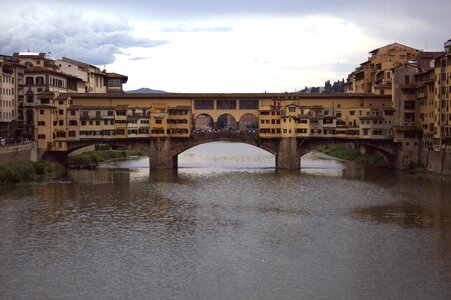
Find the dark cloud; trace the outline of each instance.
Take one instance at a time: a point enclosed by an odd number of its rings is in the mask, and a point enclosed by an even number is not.
[[[56,58],[66,56],[96,65],[102,65],[114,62],[114,55],[122,53],[119,49],[133,47],[155,47],[167,43],[167,41],[138,38],[132,34],[133,28],[125,22],[114,19],[98,19],[92,20],[79,13],[65,13],[53,14],[31,13],[27,11],[20,15],[20,21],[7,28],[3,28],[0,37],[0,53],[10,54],[18,51],[49,52]]]

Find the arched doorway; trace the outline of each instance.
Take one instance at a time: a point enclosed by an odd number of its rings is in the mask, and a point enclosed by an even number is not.
[[[206,131],[210,131],[214,129],[214,121],[212,117],[210,115],[206,114],[201,114],[196,117],[194,127],[195,131],[200,132]]]
[[[219,117],[217,121],[217,129],[222,130],[235,131],[237,128],[236,119],[230,114],[224,114],[220,116]]]
[[[240,131],[254,132],[255,131],[258,129],[258,118],[254,114],[248,113],[246,114],[244,114],[240,119],[239,123],[239,127]]]

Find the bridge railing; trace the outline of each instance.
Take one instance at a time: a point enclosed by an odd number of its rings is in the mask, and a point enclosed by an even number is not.
[[[217,131],[212,130],[208,131],[209,130],[201,131],[197,130],[192,132],[192,138],[196,140],[199,139],[219,139],[242,140],[250,140],[257,141],[259,138],[259,134],[257,130],[237,130],[233,131],[225,130],[215,130]]]

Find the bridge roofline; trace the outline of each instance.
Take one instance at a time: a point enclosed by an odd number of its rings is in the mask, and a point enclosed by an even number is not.
[[[364,98],[379,99],[391,99],[391,95],[377,95],[370,93],[324,93],[314,94],[292,93],[165,93],[145,94],[137,93],[139,94],[131,93],[62,93],[55,99],[66,99],[70,97],[73,99],[77,98],[81,99],[100,98],[112,98],[139,99],[165,99],[169,100],[174,99],[185,99],[187,98],[192,99],[196,98],[203,99],[207,98],[209,99],[213,98],[217,99],[226,98],[262,98],[278,100],[316,99],[328,99],[332,98],[343,99]]]

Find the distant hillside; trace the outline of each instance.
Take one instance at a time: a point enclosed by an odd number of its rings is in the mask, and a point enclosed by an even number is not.
[[[148,88],[140,88],[140,89],[128,91],[125,92],[128,93],[138,93],[151,94],[164,93],[168,93],[168,92],[160,90],[155,90]]]

